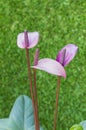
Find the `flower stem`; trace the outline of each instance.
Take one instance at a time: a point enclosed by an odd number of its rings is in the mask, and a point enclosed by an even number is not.
[[[28,34],[26,30],[25,32],[25,37],[26,51],[26,56],[27,60],[28,72],[28,76],[30,84],[30,92],[32,100],[33,107],[34,113],[35,127],[36,130],[37,130],[36,127],[36,114],[35,107],[34,96],[33,92],[32,79],[30,65],[30,58],[28,48],[29,44],[28,39]]]
[[[27,48],[26,49],[26,55],[27,59],[28,71],[28,76],[30,83],[30,91],[33,104],[34,104],[34,99],[33,92],[32,83],[32,79],[30,67],[30,63],[29,52]]]
[[[39,127],[39,122],[38,109],[38,104],[37,97],[37,93],[36,80],[36,69],[34,67],[33,71],[34,69],[34,98],[35,104],[36,118],[36,122],[37,130],[41,129]],[[34,57],[34,65],[37,65],[38,64],[39,50],[40,49],[36,49],[36,51]]]
[[[54,114],[54,126],[53,130],[56,130],[56,126],[58,117],[58,102],[60,89],[60,82],[61,78],[62,77],[58,76],[57,86],[58,84],[57,88],[56,95],[56,102]]]
[[[39,127],[39,122],[38,109],[38,104],[37,97],[37,93],[36,80],[36,69],[34,69],[34,92],[35,104],[36,117],[36,122],[37,130],[41,129]]]

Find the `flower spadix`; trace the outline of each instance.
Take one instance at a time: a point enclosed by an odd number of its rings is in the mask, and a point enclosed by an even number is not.
[[[57,61],[63,65],[61,66],[66,66],[74,57],[76,54],[78,50],[78,47],[76,45],[72,44],[69,44],[67,45],[63,48],[61,49],[63,50],[59,51],[58,56],[57,54],[56,61]]]
[[[29,32],[25,31],[25,32],[20,33],[17,38],[17,44],[19,48],[29,48],[27,49],[32,48],[37,45],[39,38],[39,33],[37,32]],[[26,40],[27,38],[27,41]],[[27,46],[26,44],[27,43]]]
[[[40,69],[38,70],[43,70],[51,74],[58,75],[56,76],[61,76],[65,78],[66,78],[66,73],[63,66],[58,62],[55,60],[48,58],[44,58],[38,61],[37,65],[31,67],[33,68]]]

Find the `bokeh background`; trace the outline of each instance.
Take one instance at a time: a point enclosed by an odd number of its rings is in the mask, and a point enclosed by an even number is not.
[[[8,117],[11,109],[15,100],[19,95],[24,94],[30,96],[26,60],[25,54],[25,50],[18,48],[16,43],[18,34],[26,29],[30,32],[37,31],[40,33],[40,37],[39,44],[35,48],[31,49],[30,48],[31,65],[33,65],[33,58],[36,48],[40,48],[40,59],[46,57],[55,59],[58,52],[63,46],[69,43],[74,43],[80,48],[76,56],[73,60],[65,69],[67,74],[67,78],[65,79],[62,78],[60,93],[59,100],[59,111],[58,126],[59,130],[68,130],[74,124],[81,122],[82,120],[86,120],[86,1],[84,0],[10,0],[6,1],[2,0],[0,2],[0,118]],[[39,112],[40,124],[43,126],[44,130],[49,130],[53,128],[53,116],[55,104],[57,77],[49,74],[45,72],[37,70],[37,87],[39,106]]]

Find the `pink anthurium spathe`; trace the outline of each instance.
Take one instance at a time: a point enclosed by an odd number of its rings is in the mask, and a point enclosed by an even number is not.
[[[37,98],[37,97],[35,93],[37,93],[35,91],[37,90],[34,90],[34,93],[33,90],[32,75],[31,71],[30,68],[31,70],[30,65],[30,59],[29,50],[27,49],[32,48],[38,44],[39,37],[39,33],[37,32],[29,32],[25,31],[25,32],[19,34],[17,38],[17,44],[19,48],[24,48],[26,51],[27,67],[28,67],[28,78],[30,83],[29,87],[30,85],[30,92],[32,100],[33,108],[34,112],[34,116],[35,130],[39,130],[38,114],[37,111],[38,113],[37,109],[38,111],[37,106],[36,104],[38,103],[36,103],[37,101],[36,102]],[[36,81],[34,81],[34,84],[36,84]],[[37,79],[35,78],[34,78],[35,80]]]
[[[57,54],[56,61],[57,61],[63,65],[61,66],[66,66],[74,57],[76,54],[78,50],[78,47],[76,45],[72,44],[69,44],[67,45],[63,48],[61,49],[63,50],[59,51],[58,56]]]
[[[57,54],[56,61],[58,62],[64,67],[65,66],[73,59],[77,52],[78,48],[76,45],[72,44],[69,44],[67,45],[63,48],[61,49],[63,50],[59,51],[58,56]],[[56,96],[56,104],[54,114],[54,129],[52,130],[56,130],[57,124],[58,108],[58,100],[60,89],[60,83],[61,77],[58,77],[58,86]]]
[[[37,32],[29,32],[25,31],[25,32],[19,34],[17,38],[17,44],[19,48],[29,48],[27,49],[32,48],[38,44],[39,37],[39,33]],[[25,39],[25,35],[27,35],[28,39],[27,37],[28,41],[28,45],[26,47]]]
[[[58,62],[55,60],[49,58],[46,58],[39,60],[37,64],[37,65],[31,67],[33,68],[40,69],[38,70],[43,70],[51,74],[58,75],[56,76],[61,76],[65,78],[66,78],[66,73],[63,66]]]

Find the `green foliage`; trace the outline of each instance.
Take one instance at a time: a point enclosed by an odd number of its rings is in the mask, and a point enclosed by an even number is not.
[[[76,125],[78,124],[74,125],[69,129],[72,130],[83,130],[82,126],[80,125]]]
[[[34,115],[33,110],[32,103],[31,99],[24,95],[20,96],[19,96],[14,105],[8,119],[0,119],[0,130],[10,130],[8,129],[13,130],[35,130],[34,121]],[[41,127],[40,130],[43,130]]]
[[[79,123],[81,124],[76,124],[71,127],[70,130],[86,130],[86,120],[83,121]]]
[[[0,118],[8,117],[11,108],[16,98],[21,94],[25,94],[30,95],[29,90],[29,86],[27,72],[27,67],[26,63],[25,50],[19,49],[16,44],[17,35],[26,29],[29,31],[38,31],[40,34],[40,40],[37,46],[40,50],[40,59],[46,57],[55,59],[58,51],[65,45],[69,43],[75,43],[79,48],[79,52],[71,63],[65,68],[67,72],[67,80],[62,79],[60,91],[59,104],[59,116],[58,121],[59,127],[58,125],[59,130],[68,130],[73,124],[78,123],[86,119],[86,75],[85,70],[86,72],[86,35],[85,37],[86,31],[86,1],[84,0],[26,0],[23,1],[19,0],[11,0],[6,1],[2,0],[0,2]],[[53,125],[53,116],[55,104],[56,89],[57,77],[48,74],[42,71],[37,71],[37,89],[39,101],[39,111],[40,123],[44,125],[45,130],[51,130]],[[33,55],[36,47],[30,50],[31,54],[31,61],[32,61],[31,65],[33,65]]]

